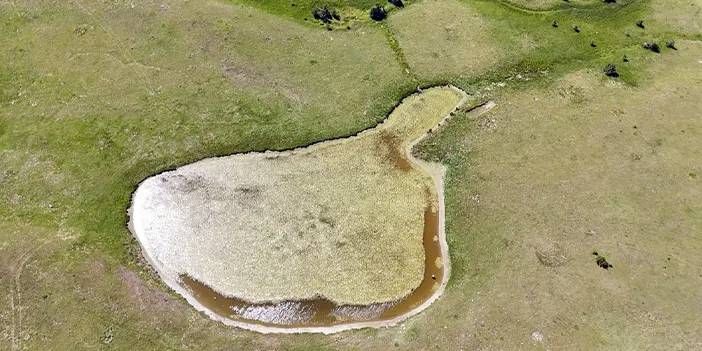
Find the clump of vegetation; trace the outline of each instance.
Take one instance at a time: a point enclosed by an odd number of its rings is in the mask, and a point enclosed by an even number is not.
[[[404,6],[404,4],[402,0],[388,0],[389,3],[399,8],[403,8]]]
[[[606,76],[615,78],[620,76],[617,70],[616,65],[615,65],[611,63],[607,65],[606,65],[603,71]]]
[[[613,267],[614,266],[609,263],[608,263],[605,257],[599,256],[596,260],[597,265],[606,270]]]
[[[661,53],[660,48],[658,44],[654,42],[646,42],[643,44],[643,48],[644,48],[651,51],[657,53]]]
[[[330,9],[326,6],[315,8],[313,9],[312,14],[314,18],[324,23],[328,24],[335,20],[339,21],[341,18],[337,11],[334,9]]]
[[[74,34],[81,36],[85,35],[88,31],[89,27],[86,25],[81,25],[77,27],[76,27],[74,31]]]
[[[387,10],[382,6],[378,4],[371,8],[370,13],[370,18],[373,20],[377,21],[381,21],[387,18]]]
[[[540,263],[548,267],[558,267],[566,264],[569,260],[563,248],[557,243],[551,243],[543,244],[538,247],[535,253]]]
[[[607,4],[616,3],[616,0],[603,0],[604,3],[609,3]]]
[[[551,25],[553,26],[551,27],[558,28],[559,24],[557,20],[553,20]]]
[[[677,50],[677,47],[675,45],[675,41],[673,40],[669,40],[668,42],[667,40],[666,47],[674,50]]]
[[[581,30],[580,30],[579,26],[575,25],[572,26],[573,31],[577,32],[575,33],[580,33]]]
[[[642,29],[646,28],[645,27],[644,22],[642,20],[638,20],[637,22],[636,20],[636,26]]]
[[[606,270],[610,269],[608,268],[613,268],[613,265],[612,265],[608,262],[604,256],[600,256],[596,251],[592,254],[596,256],[596,264],[600,267]]]

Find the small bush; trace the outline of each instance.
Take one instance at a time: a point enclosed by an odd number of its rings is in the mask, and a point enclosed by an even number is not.
[[[380,21],[384,20],[387,16],[387,10],[382,6],[378,4],[371,8],[370,13],[370,17],[371,19],[376,21]]]
[[[612,265],[607,261],[605,257],[599,256],[598,256],[596,260],[597,265],[602,268],[606,270],[610,269],[608,268],[613,268],[613,265]]]
[[[600,267],[606,270],[610,269],[608,268],[613,268],[613,265],[612,265],[607,261],[605,257],[598,254],[596,251],[592,254],[596,256],[596,264]]]
[[[402,0],[388,0],[389,3],[399,8],[403,8],[404,6],[404,4]]]
[[[74,34],[81,36],[85,35],[88,31],[88,29],[89,29],[87,25],[81,25],[77,27],[76,27],[74,31]]]
[[[646,42],[643,44],[643,48],[644,48],[651,51],[657,53],[661,53],[660,48],[658,44],[654,42]]]
[[[620,76],[616,68],[616,65],[609,63],[611,64],[606,65],[603,71],[606,76],[615,78]]]
[[[335,20],[340,20],[341,18],[337,11],[333,9],[329,9],[326,5],[324,7],[318,8],[314,8],[312,12],[313,17],[318,20],[324,23],[328,24]]]

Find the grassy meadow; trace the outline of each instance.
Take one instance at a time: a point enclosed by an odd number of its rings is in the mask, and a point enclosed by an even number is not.
[[[0,1],[0,291],[5,307],[0,314],[0,350],[147,349],[409,350],[546,349],[687,350],[702,347],[700,324],[702,224],[700,181],[702,55],[701,0],[631,0],[608,6],[598,1],[416,0],[392,11],[382,24],[367,20],[367,10],[376,2],[341,0],[324,2],[341,11],[343,22],[326,28],[310,18],[317,1],[184,0],[148,1]],[[453,273],[445,295],[424,313],[393,329],[355,331],[332,335],[262,335],[227,327],[207,319],[166,288],[142,261],[125,224],[130,194],[144,177],[207,157],[249,151],[282,150],[349,135],[378,124],[397,103],[417,87],[450,83],[497,106],[487,115],[459,114],[415,151],[425,159],[443,161],[449,168],[446,187],[447,229]],[[641,48],[643,41],[657,41],[662,47],[660,55]],[[605,78],[602,67],[616,63],[620,78]],[[614,266],[608,271],[596,266],[594,250]],[[667,40],[676,40],[677,51],[664,46]],[[645,30],[634,25],[644,19]]]

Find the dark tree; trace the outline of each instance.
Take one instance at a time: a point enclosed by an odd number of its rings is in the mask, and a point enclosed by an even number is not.
[[[606,270],[610,269],[608,268],[613,268],[613,265],[612,265],[607,261],[605,257],[601,256],[598,256],[596,260],[597,265],[602,268]]]
[[[380,21],[384,20],[387,16],[387,10],[382,6],[378,4],[371,8],[370,13],[370,18],[376,21]]]
[[[644,22],[642,20],[638,20],[637,22],[636,20],[636,26],[642,29],[646,28],[645,27]]]
[[[328,24],[335,20],[340,20],[341,18],[337,11],[333,9],[329,9],[326,5],[324,7],[318,8],[314,8],[312,12],[313,17],[318,20],[324,23]]]
[[[660,48],[658,44],[654,42],[646,42],[643,44],[643,48],[644,48],[651,51],[656,53],[660,53]]]
[[[613,77],[614,78],[619,77],[619,73],[617,72],[616,65],[610,63],[606,67],[605,65],[604,71],[603,69],[605,75],[609,77]]]
[[[674,50],[677,50],[677,47],[674,45],[676,45],[674,40],[669,40],[668,42],[667,40],[666,47]]]
[[[580,33],[580,29],[577,25],[573,25],[572,28],[576,33]]]
[[[388,0],[389,3],[399,8],[403,8],[404,6],[404,4],[402,0]]]
[[[553,26],[551,27],[558,28],[559,24],[558,21],[554,20],[553,20],[551,25]]]

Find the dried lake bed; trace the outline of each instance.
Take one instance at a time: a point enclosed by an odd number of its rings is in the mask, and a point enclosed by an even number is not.
[[[142,246],[144,255],[165,282],[198,309],[227,324],[262,332],[333,332],[355,328],[393,325],[423,310],[440,295],[448,279],[449,263],[444,231],[443,166],[416,159],[411,155],[412,146],[469,99],[465,92],[453,87],[433,87],[405,98],[382,124],[348,138],[332,140],[289,151],[238,154],[207,159],[150,177],[141,183],[133,195],[130,211],[130,229]]]

